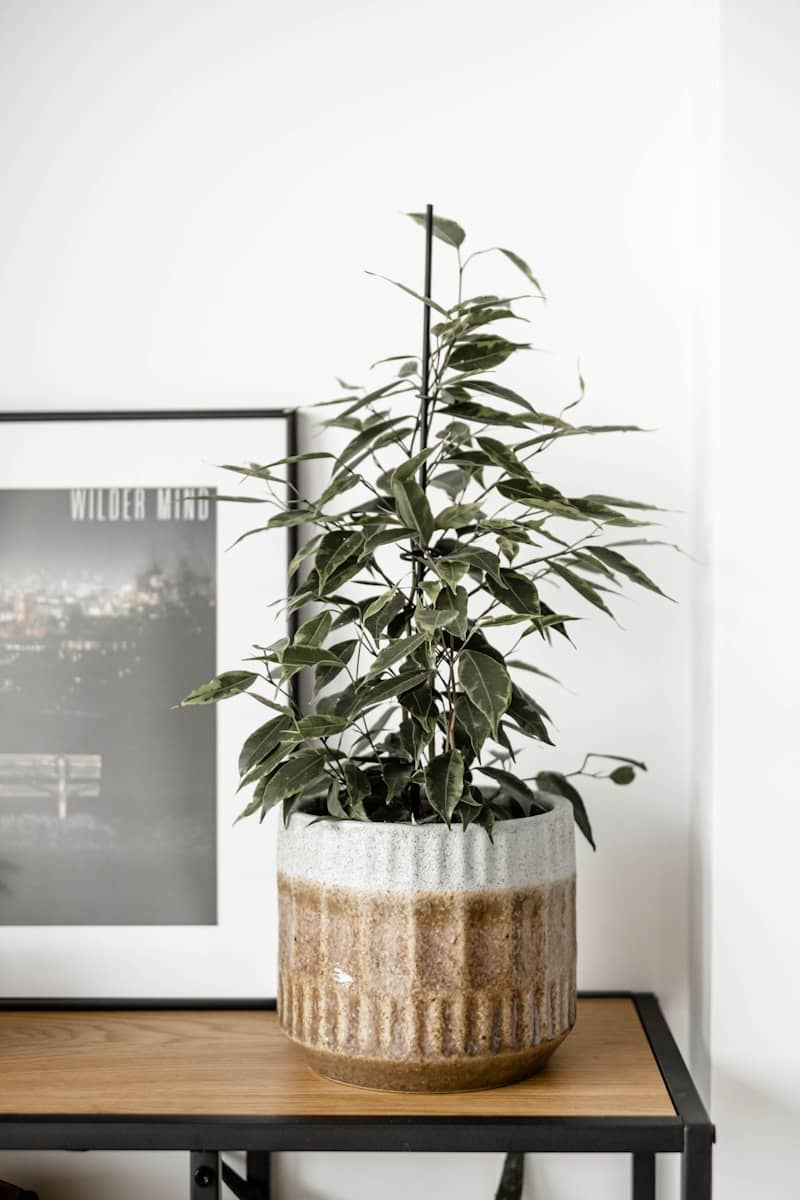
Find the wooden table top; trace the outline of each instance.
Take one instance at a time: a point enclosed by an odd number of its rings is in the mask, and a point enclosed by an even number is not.
[[[322,1117],[675,1117],[675,1112],[632,1001],[626,998],[588,998],[579,1000],[577,1026],[541,1073],[529,1080],[499,1089],[444,1095],[412,1095],[356,1089],[324,1079],[307,1068],[301,1053],[282,1034],[274,1012],[239,1010],[73,1011],[0,1011],[0,1117],[40,1115]]]

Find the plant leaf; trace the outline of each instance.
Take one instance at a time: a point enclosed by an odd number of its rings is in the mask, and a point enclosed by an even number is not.
[[[347,466],[346,472],[334,477],[315,502],[317,509],[321,511],[333,499],[351,490],[363,481],[361,475]]]
[[[260,788],[255,791],[253,796],[244,809],[239,813],[234,822],[235,825],[241,820],[250,816],[261,809],[263,800],[263,789]]]
[[[593,850],[596,850],[588,815],[582,798],[577,790],[563,774],[550,771],[542,771],[537,774],[536,781],[540,790],[547,792],[554,792],[568,799],[572,805],[575,822],[581,832],[587,839]]]
[[[485,586],[496,598],[513,612],[533,618],[539,617],[539,599],[537,590],[533,582],[520,572],[509,568],[501,568],[500,573],[503,582],[499,586],[494,578],[486,577]]]
[[[337,655],[331,650],[315,646],[293,645],[286,648],[281,655],[281,665],[285,667],[298,667],[326,665],[340,667],[344,665]]]
[[[453,504],[440,511],[435,518],[435,528],[444,530],[463,528],[473,524],[481,514],[480,504],[475,503],[468,504]]]
[[[457,545],[456,549],[448,552],[444,559],[433,560],[435,568],[447,561],[457,563],[462,563],[491,577],[501,586],[503,582],[499,557],[492,552],[481,547]]]
[[[564,686],[558,678],[548,673],[534,665],[522,660],[515,659],[507,661],[507,666],[512,667],[530,672],[558,684],[563,687]]]
[[[353,561],[357,563],[364,548],[365,538],[363,532],[355,531],[345,537],[331,553],[323,556],[318,552],[316,562],[318,581],[317,593],[323,594],[328,590],[328,586],[346,564]]]
[[[454,594],[468,568],[468,563],[459,561],[454,561],[449,558],[444,557],[432,559],[433,569],[450,591]]]
[[[375,658],[369,670],[367,678],[372,678],[388,668],[405,659],[423,644],[427,639],[427,635],[423,633],[417,633],[412,635],[392,642],[382,650]]]
[[[445,309],[431,298],[426,298],[408,286],[400,282],[379,273],[367,270],[365,273],[369,276],[379,278],[406,293],[418,301],[428,306],[447,318],[449,315]]]
[[[424,773],[427,796],[431,807],[449,826],[456,807],[462,795],[464,787],[464,762],[461,753],[457,748],[434,757],[426,767]]]
[[[501,480],[496,484],[499,494],[522,505],[571,520],[587,520],[586,515],[553,487],[530,480],[515,477]]]
[[[300,548],[293,557],[289,565],[288,570],[289,579],[291,580],[297,572],[298,568],[304,561],[315,553],[322,539],[322,535],[317,535]]]
[[[322,738],[339,733],[348,727],[348,722],[346,718],[330,714],[321,714],[317,713],[306,716],[297,721],[297,728],[304,738]]]
[[[352,639],[336,643],[330,647],[331,653],[335,655],[338,660],[336,664],[324,665],[318,665],[315,672],[315,687],[318,692],[330,683],[344,668],[351,658],[358,644],[357,640]]]
[[[429,485],[438,487],[445,491],[450,500],[454,501],[470,482],[471,473],[458,468],[451,470],[438,472],[429,479]]]
[[[522,805],[525,815],[528,816],[532,813],[541,813],[549,810],[538,800],[536,795],[527,783],[504,769],[493,767],[476,766],[474,769],[492,778]]]
[[[396,468],[392,475],[392,479],[400,482],[404,482],[409,479],[413,478],[416,474],[419,468],[436,450],[435,445],[423,449]]]
[[[363,614],[362,618],[365,622],[383,610],[394,598],[398,592],[399,585],[396,584],[379,595],[369,603]]]
[[[513,476],[518,476],[524,478],[531,478],[530,472],[523,462],[519,459],[513,449],[501,442],[491,438],[485,436],[476,438],[479,445],[494,465],[503,469]]]
[[[348,715],[352,720],[368,709],[388,699],[393,698],[413,689],[421,683],[428,679],[430,672],[426,670],[408,670],[374,683],[362,684],[355,693],[353,706]]]
[[[498,247],[497,250],[516,266],[529,281],[537,290],[544,299],[544,293],[538,281],[532,272],[527,262],[514,252],[509,249],[502,247]]]
[[[239,694],[247,690],[259,677],[257,673],[246,671],[231,671],[223,673],[192,691],[180,703],[178,707],[200,704],[215,703]]]
[[[304,645],[317,647],[321,645],[330,631],[332,623],[332,614],[328,611],[322,611],[299,626],[294,636],[293,642],[294,646]]]
[[[343,768],[348,794],[352,805],[359,806],[363,800],[371,794],[371,787],[368,777],[352,761],[345,761]]]
[[[293,751],[285,745],[281,738],[281,743],[265,758],[253,766],[240,780],[237,792],[251,785],[264,779],[264,787],[266,783],[265,777],[271,776]]]
[[[524,429],[530,429],[531,424],[537,424],[534,413],[528,417],[509,413],[470,401],[459,401],[447,404],[440,409],[441,413],[447,415],[488,426],[509,426]]]
[[[531,404],[517,392],[503,385],[498,384],[491,380],[469,378],[464,380],[463,387],[470,391],[477,391],[498,398],[504,399],[524,409],[533,414],[534,410]],[[563,423],[557,418],[551,418],[557,424]]]
[[[511,681],[504,664],[480,652],[467,650],[458,655],[459,680],[462,688],[470,700],[488,721],[493,734],[497,736],[498,724],[500,719],[506,711],[511,700]]]
[[[360,431],[345,448],[336,460],[338,469],[343,469],[357,457],[359,453],[379,439],[381,435],[393,430],[400,424],[408,420],[406,415],[386,418],[370,425]]]
[[[244,743],[239,758],[239,770],[240,776],[245,776],[252,767],[267,757],[277,746],[283,733],[294,726],[294,720],[288,715],[279,715],[262,725],[251,734]]]
[[[648,768],[644,762],[627,757],[616,755],[591,752],[585,756],[587,759],[592,758],[600,758],[631,765],[640,770],[646,772]]]
[[[265,787],[263,798],[263,804],[267,809],[299,793],[304,787],[313,782],[322,774],[324,759],[323,751],[310,749],[297,752],[271,777]]]
[[[604,601],[601,595],[593,585],[559,562],[554,560],[549,563],[550,570],[560,577],[579,594],[590,603],[605,613],[613,619],[613,614]]]
[[[670,599],[649,576],[636,565],[616,551],[603,547],[588,546],[587,550],[602,563],[613,570],[617,571],[642,587],[652,591],[666,598]]]
[[[617,497],[599,494],[592,494],[585,497],[586,500],[598,503],[605,506],[617,507],[648,511],[664,512],[668,510],[643,502],[624,499]]]
[[[339,799],[339,791],[340,789],[338,780],[333,780],[330,785],[326,797],[326,808],[329,815],[335,819],[345,819],[347,814]]]
[[[433,215],[433,233],[436,238],[456,248],[460,247],[466,236],[465,231],[458,223],[450,219]],[[410,213],[405,214],[422,227],[426,228],[426,213]]]
[[[391,484],[398,515],[405,526],[415,534],[420,546],[427,546],[433,534],[435,526],[432,512],[424,491],[415,479],[396,480],[396,471]]]
[[[544,722],[547,715],[544,709],[518,685],[513,684],[511,701],[508,707],[508,715],[514,720],[521,731],[531,737],[551,745],[553,744]]]
[[[459,338],[449,357],[449,364],[452,369],[462,371],[474,371],[491,369],[501,364],[516,351],[530,349],[529,344],[512,342],[500,335],[474,334]]]
[[[463,730],[470,743],[476,757],[480,755],[483,745],[491,733],[490,723],[480,710],[464,695],[459,695],[456,700],[455,710],[457,723]]]

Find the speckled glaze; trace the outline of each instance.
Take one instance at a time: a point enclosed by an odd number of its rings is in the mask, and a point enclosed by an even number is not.
[[[525,1077],[539,1069],[568,1033],[575,1021],[575,873],[573,816],[568,800],[547,796],[548,813],[495,824],[493,845],[482,829],[322,821],[296,814],[279,836],[279,1016],[285,1032],[302,1047],[312,1066],[323,1074],[359,1086],[406,1091],[451,1091],[496,1086]]]

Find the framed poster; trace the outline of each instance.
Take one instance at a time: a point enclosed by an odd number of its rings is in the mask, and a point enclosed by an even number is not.
[[[233,823],[245,800],[236,794],[238,748],[260,718],[250,697],[240,696],[222,704],[173,709],[184,695],[222,670],[237,668],[253,646],[270,644],[287,631],[283,605],[293,530],[273,529],[233,545],[248,529],[265,525],[271,510],[261,504],[216,502],[221,493],[264,500],[264,484],[220,469],[221,464],[267,463],[294,452],[294,414],[276,410],[0,413],[0,997],[234,998],[274,994],[276,971],[275,829]]]

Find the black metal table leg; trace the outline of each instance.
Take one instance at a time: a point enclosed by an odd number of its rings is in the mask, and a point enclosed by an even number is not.
[[[270,1165],[270,1152],[257,1152],[249,1151],[246,1156],[247,1181],[253,1184],[257,1194],[261,1196],[263,1200],[270,1200],[271,1192]]]
[[[633,1153],[632,1158],[632,1200],[655,1200],[655,1155],[651,1153]]]
[[[684,1144],[681,1166],[681,1200],[711,1200],[712,1192],[712,1154],[713,1130],[707,1127],[688,1126],[685,1131]]]
[[[219,1200],[219,1154],[215,1151],[192,1151],[190,1155],[190,1200]]]
[[[681,1173],[681,1200],[710,1200],[712,1193],[712,1148],[715,1137],[715,1130],[655,997],[648,994],[635,994],[633,1000],[677,1114],[684,1122]]]
[[[221,1162],[221,1176],[223,1184],[229,1189],[238,1200],[269,1200],[270,1190],[270,1157],[268,1152],[259,1152],[247,1151],[246,1156],[246,1178],[243,1177],[227,1163]]]

